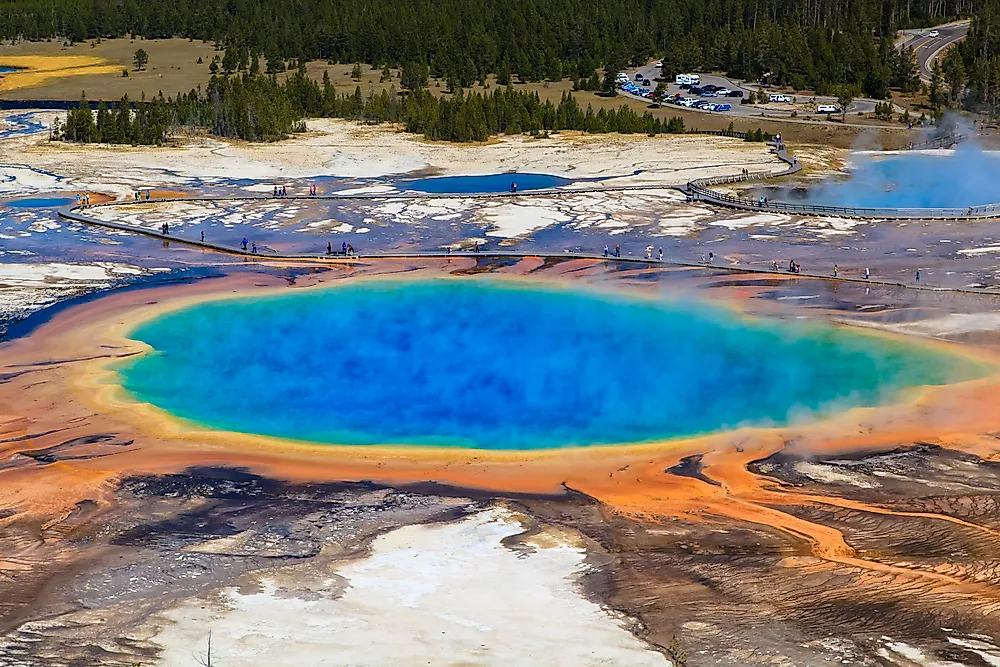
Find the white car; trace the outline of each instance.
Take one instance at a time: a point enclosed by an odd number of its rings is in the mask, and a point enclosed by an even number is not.
[[[792,101],[791,97],[785,95],[775,94],[770,94],[768,100],[772,103],[791,103]]]
[[[662,68],[663,64],[662,61],[658,61],[653,65],[658,68]]]
[[[840,112],[840,108],[837,105],[823,104],[817,106],[817,114],[834,114]]]
[[[726,88],[722,88],[716,89],[715,93],[716,92],[719,97],[728,95],[731,91],[730,89]]]
[[[928,32],[929,37],[934,38],[936,38],[940,36],[940,32],[937,30],[932,30],[929,34]]]

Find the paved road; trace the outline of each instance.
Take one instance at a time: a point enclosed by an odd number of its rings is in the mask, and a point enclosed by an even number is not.
[[[929,83],[932,74],[931,67],[934,59],[947,47],[965,39],[968,33],[970,22],[965,20],[926,29],[901,31],[902,37],[897,43],[900,48],[907,46],[913,48],[917,58],[921,78]],[[931,37],[929,33],[934,30],[939,32],[938,37]]]

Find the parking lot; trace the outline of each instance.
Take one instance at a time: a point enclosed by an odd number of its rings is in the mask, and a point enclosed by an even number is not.
[[[817,112],[818,106],[837,106],[837,98],[826,96],[796,96],[788,93],[788,102],[770,102],[766,104],[748,104],[750,93],[760,90],[759,84],[745,82],[719,75],[699,74],[699,88],[709,87],[709,94],[690,94],[688,87],[683,88],[673,80],[668,81],[667,100],[681,96],[685,100],[681,105],[695,111],[724,114],[741,117],[795,118],[806,121],[811,120],[822,122],[826,115]],[[624,72],[630,85],[619,84],[619,93],[631,97],[653,103],[652,94],[662,79],[658,62],[652,61],[642,67]],[[848,106],[847,114],[873,113],[877,100],[856,99]],[[673,103],[667,102],[665,107]]]

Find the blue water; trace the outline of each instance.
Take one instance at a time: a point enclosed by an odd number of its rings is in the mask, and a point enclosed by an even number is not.
[[[11,73],[16,71],[16,68],[5,66],[0,66],[0,74]]]
[[[1000,166],[1000,154],[983,151],[973,144],[962,144],[951,154],[902,154],[880,157],[861,155],[852,157],[853,166],[848,180],[833,180],[811,188],[807,198],[812,203],[842,206],[890,208],[961,208],[1000,202],[1000,183],[995,175]]]
[[[75,202],[75,197],[52,197],[46,198],[33,198],[21,199],[7,202],[5,206],[16,208],[57,208]]]
[[[851,331],[801,323],[753,321],[703,305],[651,301],[487,280],[361,281],[321,290],[297,291],[264,298],[226,300],[198,305],[151,320],[131,334],[156,350],[121,368],[123,386],[137,397],[181,417],[216,428],[321,442],[357,444],[389,443],[505,449],[527,449],[649,440],[710,432],[746,424],[767,425],[895,398],[902,387],[971,378],[983,370],[961,358]]]
[[[571,179],[546,174],[526,173],[504,173],[500,174],[451,176],[424,178],[405,181],[396,184],[404,190],[433,193],[485,193],[508,192],[512,182],[516,182],[518,191],[536,190],[563,186],[573,182]]]

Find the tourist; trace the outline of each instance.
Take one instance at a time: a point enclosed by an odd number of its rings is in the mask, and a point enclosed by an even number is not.
[[[200,234],[200,238],[201,242],[204,242],[205,240],[205,234],[204,230],[201,230]]]
[[[145,199],[148,201],[150,198],[150,191],[148,190],[146,191],[145,192]]]
[[[663,251],[662,247],[658,249],[659,261],[661,261],[662,263],[663,257]]]
[[[777,262],[774,260],[772,260],[772,270],[776,272],[779,270]]]
[[[249,240],[244,237],[241,242],[242,248],[245,252],[247,251],[248,241]]]
[[[257,247],[255,242],[253,242],[252,245],[252,254],[257,254]]]
[[[446,254],[449,255],[451,254],[452,249],[451,245],[449,245],[445,247]]]
[[[609,246],[605,245],[603,252],[603,256],[606,258],[608,257],[610,253]]]
[[[477,240],[474,244],[474,251],[475,253],[479,253],[480,251],[480,247],[478,242]]]
[[[272,197],[276,197],[275,198],[278,196],[278,192],[277,187],[275,184],[273,187]]]
[[[332,255],[332,243],[328,241],[327,249],[326,254],[328,255]]]
[[[646,247],[645,252],[645,259],[649,260],[651,257],[653,246],[652,247],[651,245]]]
[[[788,269],[789,272],[794,273],[795,271],[796,264],[795,264],[794,260],[789,260],[789,264]]]
[[[835,264],[833,268],[833,274],[834,278],[837,278],[839,269],[838,270],[838,265]]]
[[[916,273],[915,277],[918,282],[920,281],[920,271],[919,268],[916,272]]]
[[[619,257],[621,256],[620,251],[620,245],[616,245],[615,252],[615,257]]]
[[[870,279],[870,270],[867,266],[865,269],[864,276],[865,274],[865,279],[868,280]]]
[[[710,251],[708,254],[708,262],[711,263],[713,262],[714,258],[714,253]]]
[[[355,255],[355,249],[354,249],[352,244],[348,244],[347,249],[347,254],[351,256]]]
[[[347,253],[347,250],[348,246],[345,240],[342,244],[342,252],[346,257]]]

